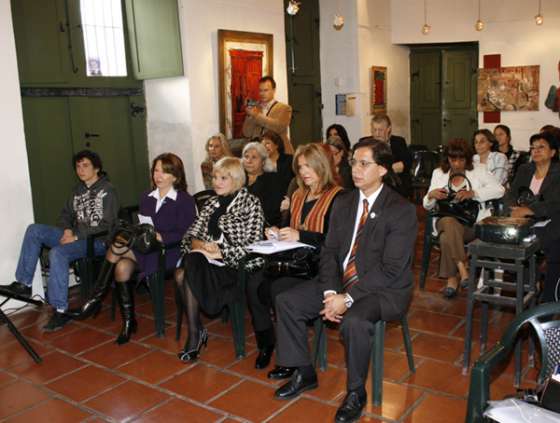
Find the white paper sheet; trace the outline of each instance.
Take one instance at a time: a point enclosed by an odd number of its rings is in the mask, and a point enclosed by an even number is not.
[[[219,267],[224,267],[225,265],[225,263],[221,260],[213,259],[208,257],[203,250],[195,249],[196,250],[191,250],[191,253],[199,253],[203,255],[207,260],[209,263]]]
[[[269,240],[264,241],[260,241],[252,244],[247,247],[248,251],[260,254],[269,255],[277,252],[286,251],[302,247],[307,247],[314,248],[313,246],[299,242],[295,241],[287,241]]]
[[[508,399],[506,400],[490,402],[490,406],[484,415],[493,419],[498,422],[505,423],[560,423],[560,415],[551,411],[525,402],[518,399]]]
[[[146,216],[139,214],[138,215],[139,223],[142,224],[148,224],[152,226],[154,226],[154,224],[151,217],[150,216]]]

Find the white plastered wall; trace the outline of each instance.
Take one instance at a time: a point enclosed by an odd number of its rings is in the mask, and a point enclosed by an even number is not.
[[[559,115],[544,107],[544,100],[551,85],[559,85],[558,64],[560,57],[560,0],[542,0],[542,9],[545,23],[541,26],[535,25],[534,17],[537,13],[538,1],[518,0],[501,0],[483,1],[481,17],[487,26],[479,33],[473,28],[478,16],[478,0],[428,0],[428,22],[432,28],[431,34],[424,36],[420,33],[424,20],[423,0],[393,0],[391,19],[393,43],[406,44],[429,43],[443,43],[473,41],[479,41],[479,63],[483,64],[483,56],[487,54],[501,54],[501,66],[540,65],[540,104],[539,111],[529,112],[501,112],[501,122],[511,127],[514,147],[527,150],[529,136],[546,124],[560,125]],[[479,127],[493,128],[495,124],[485,124],[481,113],[479,113]]]

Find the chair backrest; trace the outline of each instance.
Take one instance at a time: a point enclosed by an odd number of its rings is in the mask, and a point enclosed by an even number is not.
[[[557,365],[560,364],[560,319],[553,320],[560,314],[560,303],[546,303],[525,311],[518,316],[510,325],[500,341],[503,345],[512,348],[519,332],[527,324],[534,330],[541,348],[541,352],[542,356],[541,361],[542,365],[538,380],[541,384],[546,378],[550,376]]]
[[[121,207],[119,210],[118,214],[118,218],[132,224],[137,223],[138,223],[139,206],[137,205],[133,205],[131,206]]]
[[[209,198],[216,195],[215,191],[213,190],[204,190],[194,194],[193,197],[195,201],[197,210],[197,213],[201,213],[200,212]]]
[[[413,180],[430,180],[432,175],[433,170],[438,166],[439,160],[437,152],[422,150],[424,151],[415,151],[413,154],[413,160],[412,164],[411,169]]]

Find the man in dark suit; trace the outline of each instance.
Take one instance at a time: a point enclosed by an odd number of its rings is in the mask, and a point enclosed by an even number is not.
[[[377,114],[372,117],[371,128],[372,136],[359,138],[360,140],[371,139],[375,139],[389,143],[393,157],[392,170],[397,174],[401,184],[395,188],[400,193],[407,198],[411,196],[412,182],[411,169],[413,157],[408,148],[405,140],[403,137],[392,135],[392,124],[388,115],[382,114]]]
[[[389,146],[380,141],[364,140],[353,147],[352,174],[356,188],[336,200],[331,213],[327,238],[321,251],[320,268],[318,277],[279,295],[276,300],[277,320],[277,367],[268,374],[272,378],[292,377],[276,391],[275,396],[280,399],[292,398],[307,390],[317,387],[317,376],[311,363],[307,342],[307,322],[318,317],[341,324],[340,329],[345,346],[347,369],[347,394],[336,415],[336,422],[350,422],[359,418],[367,399],[365,385],[369,364],[374,324],[380,320],[395,320],[405,314],[411,298],[413,282],[411,264],[417,229],[417,220],[414,206],[388,187],[393,176],[391,166],[392,158]]]

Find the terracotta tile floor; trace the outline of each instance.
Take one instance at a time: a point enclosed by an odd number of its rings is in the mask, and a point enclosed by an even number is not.
[[[120,319],[110,320],[109,300],[98,318],[82,322],[71,322],[61,331],[49,334],[40,329],[48,318],[47,306],[40,310],[30,307],[12,317],[14,322],[43,358],[43,364],[36,365],[4,327],[0,327],[0,421],[67,422],[135,421],[150,422],[228,422],[253,421],[282,422],[331,422],[345,391],[344,351],[335,330],[328,330],[328,370],[319,373],[319,388],[304,394],[301,398],[286,402],[273,400],[273,393],[279,382],[267,380],[265,371],[256,371],[253,366],[256,348],[249,317],[246,321],[247,337],[247,358],[235,360],[230,325],[217,320],[205,320],[210,333],[209,345],[198,363],[185,365],[178,361],[176,354],[184,342],[185,328],[181,340],[175,341],[175,305],[172,286],[168,283],[166,309],[168,327],[164,338],[154,337],[151,305],[147,294],[136,295],[140,327],[132,342],[122,347],[112,343],[120,326]],[[439,292],[444,282],[435,277],[438,257],[434,252],[425,291],[415,290],[409,318],[417,372],[411,374],[407,365],[400,327],[389,323],[385,338],[384,400],[380,408],[369,403],[361,422],[464,422],[469,377],[461,374],[466,302],[464,294],[451,301],[443,299]],[[510,311],[492,310],[489,332],[490,345],[499,337],[513,316]],[[492,396],[499,398],[513,391],[513,367],[510,362],[491,387]],[[415,274],[419,274],[422,243],[422,233],[418,237]],[[524,384],[531,384],[536,372],[531,369],[524,369]],[[475,342],[473,353],[477,357],[479,324],[475,320]],[[77,291],[71,295],[77,301]]]

